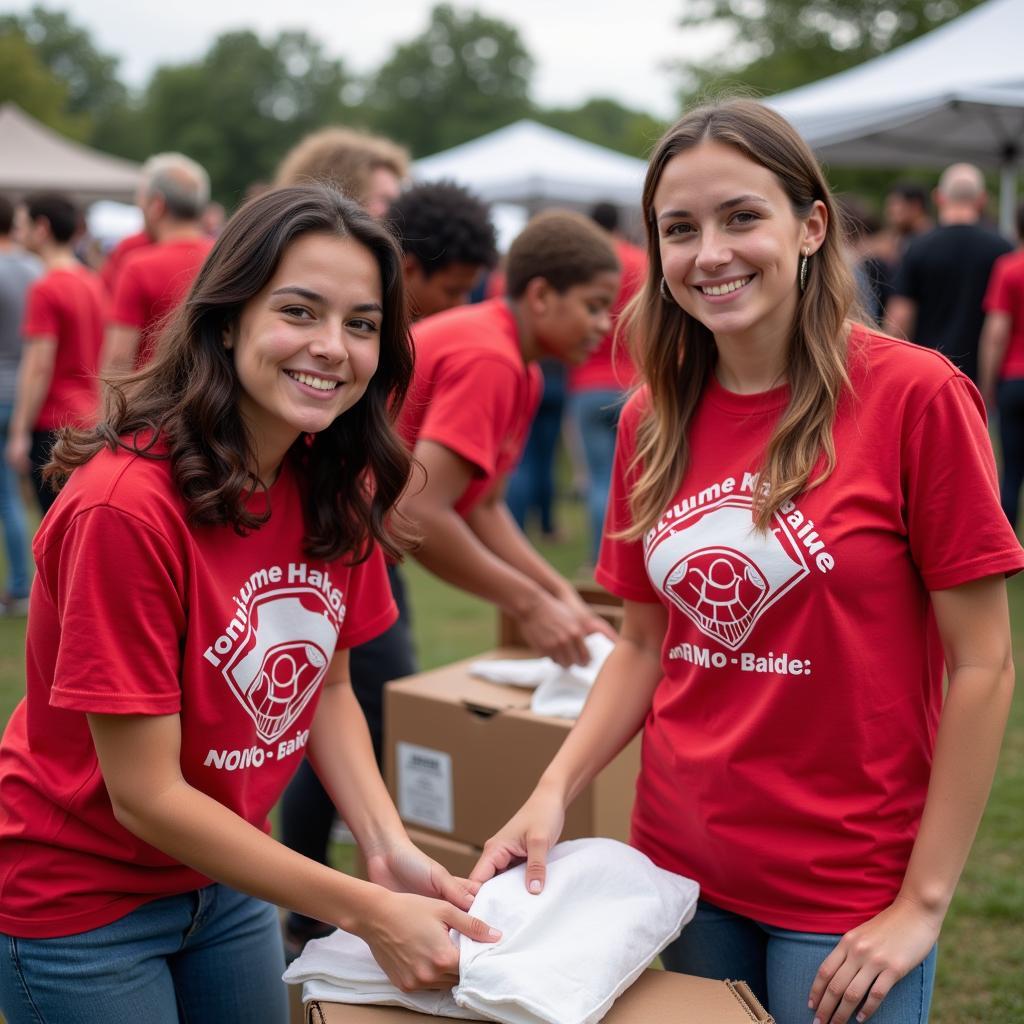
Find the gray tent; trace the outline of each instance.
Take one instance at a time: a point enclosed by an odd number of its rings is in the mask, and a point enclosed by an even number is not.
[[[56,190],[69,194],[79,202],[86,203],[100,198],[127,201],[134,198],[140,178],[140,164],[110,156],[65,138],[28,115],[11,101],[0,105],[0,192],[14,196],[37,190]]]
[[[818,82],[772,97],[766,101],[793,122],[823,160],[843,166],[943,166],[963,159],[1001,172],[1000,223],[1004,230],[1012,231],[1017,172],[1024,158],[1024,0],[990,0],[948,23],[889,53]]]

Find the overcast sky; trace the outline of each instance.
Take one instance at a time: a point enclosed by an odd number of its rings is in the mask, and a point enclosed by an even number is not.
[[[378,67],[390,54],[393,46],[420,33],[426,26],[433,0],[383,0],[353,3],[342,0],[289,0],[272,4],[250,0],[178,0],[125,4],[123,0],[46,0],[47,8],[66,10],[74,22],[88,29],[98,49],[119,56],[121,78],[133,86],[143,85],[156,65],[191,60],[202,54],[216,35],[228,29],[250,28],[267,38],[286,28],[303,28],[322,41],[330,55],[342,58],[349,69],[361,73]],[[514,24],[535,60],[534,99],[544,106],[573,106],[593,96],[611,96],[624,104],[666,117],[674,115],[674,78],[664,67],[667,61],[699,58],[715,45],[715,36],[679,28],[677,22],[686,0],[629,0],[605,4],[591,0],[480,0],[455,6],[476,9]],[[28,11],[30,1],[3,4],[8,10]]]

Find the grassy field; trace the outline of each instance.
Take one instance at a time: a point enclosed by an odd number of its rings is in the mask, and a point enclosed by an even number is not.
[[[991,1024],[1024,1020],[1024,874],[1021,869],[1024,840],[1024,696],[1017,694],[996,785],[973,852],[943,932],[932,1021],[936,1024]],[[422,666],[427,669],[495,646],[496,616],[489,606],[447,587],[411,564],[408,573],[414,604],[416,633]],[[0,720],[4,723],[23,692],[23,621],[0,619]],[[583,545],[580,539],[557,545],[540,545],[549,559],[568,576],[576,575],[583,560]],[[1017,577],[1009,582],[1017,664],[1024,667],[1024,579]],[[561,507],[562,527],[568,536],[579,538],[582,531],[582,509],[576,504],[566,504]]]

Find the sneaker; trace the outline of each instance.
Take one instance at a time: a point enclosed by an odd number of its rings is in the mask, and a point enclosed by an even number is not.
[[[0,604],[0,612],[4,617],[19,618],[23,618],[27,616],[29,608],[29,597],[5,597]]]

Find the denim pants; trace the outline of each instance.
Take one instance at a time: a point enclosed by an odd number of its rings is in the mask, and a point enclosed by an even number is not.
[[[216,883],[196,891],[150,901],[109,925],[66,937],[33,940],[0,935],[0,1009],[9,1024],[219,1024],[288,1024],[287,990],[281,979],[284,962],[277,908]]]
[[[1001,381],[997,389],[999,428],[1003,467],[1001,483],[1001,504],[1012,526],[1016,528],[1018,524],[1021,488],[1024,484],[1024,379],[1014,378]]]
[[[8,567],[7,594],[12,598],[26,598],[29,592],[29,578],[26,515],[22,497],[19,477],[2,456],[0,451],[0,519],[3,525],[4,541]],[[5,445],[12,411],[12,403],[0,403],[0,443]]]
[[[599,551],[610,487],[619,417],[625,397],[622,392],[613,390],[590,390],[574,393],[571,399],[571,408],[579,429],[588,473],[587,509],[590,532],[590,559],[596,564]]]
[[[662,952],[661,959],[666,969],[718,980],[745,980],[778,1024],[811,1024],[815,1013],[808,1008],[808,997],[818,968],[839,942],[841,935],[799,932],[773,927],[727,911],[701,900],[694,918],[684,929],[680,937]],[[870,1020],[871,1024],[927,1024],[935,973],[937,946],[927,958],[893,987]]]

